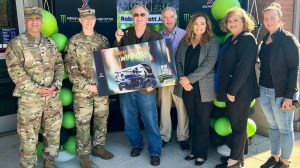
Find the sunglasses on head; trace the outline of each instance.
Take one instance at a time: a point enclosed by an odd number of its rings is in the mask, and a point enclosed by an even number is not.
[[[139,13],[141,14],[137,13],[135,13],[134,12],[133,17],[139,17],[137,16],[144,17],[147,15],[144,13]]]

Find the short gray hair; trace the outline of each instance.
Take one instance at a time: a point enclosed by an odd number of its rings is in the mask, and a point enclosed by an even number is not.
[[[149,11],[147,7],[145,5],[141,4],[137,4],[133,6],[131,10],[131,14],[133,15],[133,12],[136,8],[141,7],[146,11],[146,15],[149,16]]]
[[[162,10],[161,13],[161,17],[163,18],[164,13],[168,10],[172,11],[174,14],[177,20],[177,13],[175,8],[173,7],[168,6]]]

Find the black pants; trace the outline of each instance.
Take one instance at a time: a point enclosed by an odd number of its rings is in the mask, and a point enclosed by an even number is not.
[[[244,101],[242,102],[235,102],[231,103],[231,102],[227,103],[228,112],[228,116],[231,126],[232,130],[232,134],[229,137],[229,144],[228,144],[231,150],[230,157],[231,159],[236,160],[240,160],[243,158],[243,154],[248,152],[248,146],[246,148],[246,145],[248,145],[247,135],[247,124],[248,114],[250,107],[250,101]]]
[[[205,160],[207,159],[208,148],[209,144],[209,119],[212,108],[212,102],[202,102],[201,99],[199,88],[199,86],[192,88],[192,91],[183,91],[183,99],[187,112],[189,120],[189,129],[190,137],[192,141],[192,149],[191,154],[192,154],[197,158],[201,158]]]

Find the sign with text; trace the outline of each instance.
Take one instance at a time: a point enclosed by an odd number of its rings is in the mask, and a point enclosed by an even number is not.
[[[99,96],[118,94],[140,90],[147,87],[160,87],[172,85],[175,85],[177,78],[175,66],[175,60],[171,57],[169,41],[163,40],[158,40],[154,41],[126,46],[99,50],[94,52],[94,61],[95,71],[97,78],[97,85]]]

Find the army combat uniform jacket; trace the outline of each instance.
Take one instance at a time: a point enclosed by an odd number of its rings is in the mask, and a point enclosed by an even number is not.
[[[65,51],[66,51],[65,60],[69,75],[69,79],[73,84],[73,89],[74,93],[86,91],[87,87],[90,85],[96,85],[96,80],[92,59],[93,55],[93,51],[96,51],[97,49],[108,48],[109,46],[109,42],[107,38],[95,32],[93,35],[89,36],[84,35],[82,32],[75,35],[71,38],[67,47]]]
[[[40,37],[40,40],[36,39],[27,32],[25,32],[20,35],[12,40],[9,44],[5,54],[6,56],[6,62],[9,74],[13,81],[16,85],[13,95],[18,97],[25,96],[33,96],[37,95],[38,91],[41,87],[51,87],[51,85],[55,85],[59,90],[61,87],[64,74],[64,68],[63,61],[60,54],[53,41],[47,37],[43,36]]]

